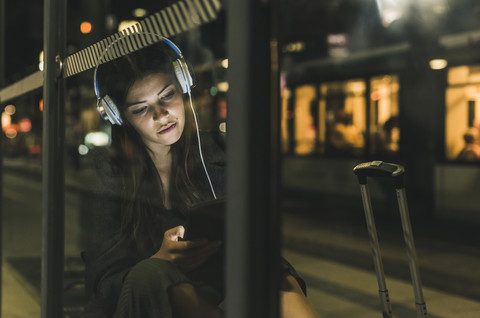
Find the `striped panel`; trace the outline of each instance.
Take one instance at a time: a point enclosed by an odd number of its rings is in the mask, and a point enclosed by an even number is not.
[[[220,0],[181,0],[152,15],[149,16],[137,24],[102,40],[88,47],[65,58],[63,62],[63,77],[67,78],[79,73],[96,67],[97,63],[104,63],[125,55],[160,41],[162,36],[167,37],[182,33],[191,29],[212,21],[216,19],[217,15],[221,8]]]

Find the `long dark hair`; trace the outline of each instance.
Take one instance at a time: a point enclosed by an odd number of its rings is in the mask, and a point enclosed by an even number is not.
[[[165,196],[160,178],[155,166],[141,137],[123,116],[124,125],[120,126],[112,125],[112,145],[114,152],[112,163],[119,174],[122,185],[122,232],[126,237],[135,239],[142,248],[158,248],[164,232],[170,224],[168,215],[172,212],[165,208]],[[108,94],[118,107],[123,111],[127,94],[134,82],[154,73],[162,73],[170,75],[177,83],[172,62],[178,57],[165,43],[161,42],[103,65],[97,71],[100,90],[101,94]],[[170,197],[171,209],[184,214],[188,207],[209,197],[210,195],[201,165],[193,115],[188,102],[185,102],[185,126],[180,140],[171,146],[172,164],[170,187]]]

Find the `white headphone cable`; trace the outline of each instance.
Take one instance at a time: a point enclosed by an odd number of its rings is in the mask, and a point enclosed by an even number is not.
[[[188,91],[190,105],[194,118],[198,143],[199,152],[202,165],[207,177],[211,191],[215,200],[217,197],[214,189],[204,161],[202,152],[200,135],[199,131],[199,127],[195,110],[194,109],[192,101],[191,93],[192,92]]]

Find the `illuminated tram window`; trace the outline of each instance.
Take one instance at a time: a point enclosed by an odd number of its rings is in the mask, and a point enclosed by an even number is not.
[[[370,153],[375,154],[389,156],[394,156],[399,152],[400,130],[398,118],[399,110],[399,83],[398,76],[394,75],[385,75],[376,77],[370,79],[370,125],[369,129],[370,147]]]
[[[448,69],[448,86],[446,92],[445,140],[445,155],[447,160],[474,161],[480,161],[480,66],[459,66]]]
[[[311,106],[312,102],[316,97],[315,87],[312,85],[304,85],[296,88],[295,93],[294,127],[295,145],[294,154],[304,155],[313,153],[315,149],[315,141],[316,129],[314,125],[314,119],[311,112]]]
[[[365,133],[366,123],[365,119],[366,109],[366,100],[365,95],[366,87],[365,80],[353,79],[340,82],[333,82],[322,84],[321,91],[322,91],[320,120],[325,122],[325,127],[322,127],[322,134],[319,138],[322,144],[322,149],[325,149],[325,153],[329,155],[340,156],[358,156],[363,153],[365,144]]]
[[[288,130],[288,123],[293,117],[293,111],[288,110],[288,103],[291,95],[291,91],[284,85],[281,90],[281,112],[282,116],[281,119],[281,149],[282,153],[287,153],[289,149],[289,145],[290,141]]]
[[[383,75],[365,79],[352,79],[341,81],[335,81],[322,83],[316,87],[312,85],[304,85],[296,87],[292,91],[284,90],[282,94],[282,150],[286,153],[289,147],[290,138],[294,139],[290,150],[297,155],[304,155],[315,154],[336,157],[361,157],[368,153],[376,155],[381,154],[394,155],[398,154],[400,133],[398,122],[399,104],[398,100],[399,92],[399,80],[397,75]],[[367,93],[367,81],[369,81],[369,90]],[[293,106],[289,108],[289,99]],[[293,123],[289,129],[288,122]]]

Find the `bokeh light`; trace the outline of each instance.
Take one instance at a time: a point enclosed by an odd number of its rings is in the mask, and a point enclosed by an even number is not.
[[[92,24],[90,22],[86,21],[83,21],[80,26],[80,30],[82,34],[86,34],[91,33],[92,29]]]

